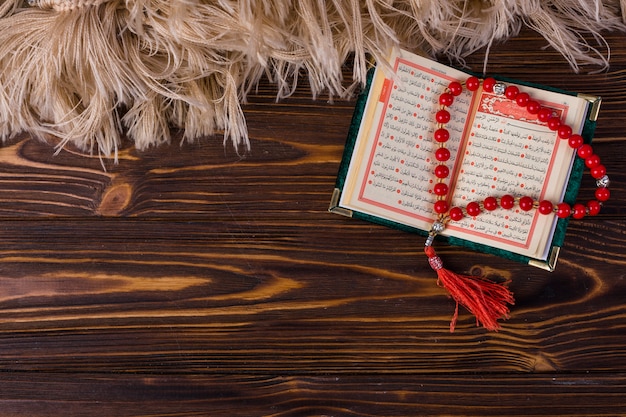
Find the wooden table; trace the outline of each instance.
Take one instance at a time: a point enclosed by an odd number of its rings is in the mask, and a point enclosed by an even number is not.
[[[25,136],[0,148],[0,416],[255,416],[259,415],[400,416],[443,415],[480,416],[549,415],[606,416],[626,415],[626,254],[624,165],[626,161],[626,45],[623,34],[609,34],[612,67],[607,72],[573,74],[564,60],[530,32],[491,50],[489,72],[604,97],[594,148],[610,170],[613,196],[599,217],[571,223],[556,272],[551,273],[494,257],[441,245],[438,250],[451,269],[484,272],[510,278],[517,299],[510,318],[496,334],[477,327],[471,316],[462,310],[455,334],[447,328],[455,305],[438,285],[422,254],[423,238],[326,212],[355,101],[313,101],[304,86],[292,98],[275,103],[272,89],[264,84],[245,107],[253,151],[243,158],[223,147],[219,137],[138,152],[126,143],[117,166],[107,160],[105,173],[98,158],[67,151],[55,156],[51,147]],[[469,67],[480,71],[483,57],[479,52],[468,60]],[[594,184],[584,181],[581,197],[591,197]]]

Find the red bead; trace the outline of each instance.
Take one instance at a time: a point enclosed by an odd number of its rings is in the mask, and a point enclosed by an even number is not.
[[[466,86],[469,91],[476,91],[480,86],[480,81],[478,77],[472,76],[466,80]]]
[[[461,208],[457,207],[453,207],[449,212],[450,219],[454,221],[458,221],[462,219],[464,216],[463,210]]]
[[[449,122],[451,117],[449,112],[447,110],[443,109],[436,112],[436,122],[444,124]]]
[[[458,82],[456,81],[452,81],[448,86],[449,92],[455,96],[461,95],[460,94],[462,93],[463,89],[462,85]]]
[[[473,217],[479,215],[481,211],[480,206],[477,202],[471,202],[467,204],[466,209],[468,215]]]
[[[516,98],[519,93],[519,88],[515,86],[507,86],[505,90],[505,95],[508,99],[513,100]]]
[[[538,119],[542,122],[547,122],[550,117],[552,117],[553,112],[552,110],[548,108],[542,107],[537,114]]]
[[[439,98],[439,104],[446,106],[450,106],[453,104],[454,100],[454,96],[450,93],[442,93]]]
[[[496,198],[494,197],[486,197],[483,202],[483,206],[485,210],[492,211],[498,208],[498,203]]]
[[[530,101],[530,97],[528,93],[522,92],[516,96],[515,100],[517,104],[521,107],[526,107],[527,105]]]
[[[450,136],[449,131],[443,128],[439,128],[441,129],[437,129],[434,133],[434,137],[437,142],[441,143],[446,142],[448,141]]]
[[[553,203],[547,200],[543,200],[538,204],[538,209],[539,213],[546,215],[552,213],[552,212],[554,208]]]
[[[442,214],[447,212],[449,207],[448,203],[444,200],[437,200],[439,201],[435,202],[434,207],[435,212],[439,214]]]
[[[608,188],[597,188],[595,192],[595,197],[598,201],[602,202],[607,201],[610,197],[610,192]]]
[[[513,196],[509,195],[503,195],[500,199],[500,206],[505,209],[509,209],[513,208],[515,204],[515,200]]]
[[[448,192],[449,188],[448,188],[447,184],[443,183],[436,183],[434,187],[434,193],[439,196],[445,196]]]
[[[588,214],[592,216],[598,215],[601,209],[601,203],[595,200],[592,200],[587,203],[587,206]]]
[[[593,154],[591,155],[585,159],[585,165],[589,168],[593,168],[599,165],[600,165],[601,162],[599,156],[595,154]]]
[[[572,128],[567,125],[563,124],[559,126],[558,130],[558,134],[559,138],[564,139],[568,139],[571,137],[572,133]]]
[[[588,144],[584,144],[578,148],[577,153],[580,158],[585,159],[592,155],[593,151],[592,147]]]
[[[448,177],[449,173],[449,168],[445,165],[438,165],[435,169],[435,176],[438,178],[444,178]]]
[[[598,179],[603,177],[606,173],[606,169],[604,165],[600,164],[590,169],[591,176],[595,179]]]
[[[579,147],[583,145],[584,141],[581,135],[577,134],[574,134],[569,137],[568,142],[569,146],[574,149],[578,149]]]
[[[556,213],[557,217],[561,218],[565,218],[569,217],[571,213],[571,209],[569,204],[565,203],[562,202],[557,205],[557,209]]]
[[[575,219],[581,219],[585,217],[586,213],[586,208],[583,204],[577,203],[572,208],[572,217]]]
[[[536,114],[541,110],[541,106],[539,102],[533,100],[529,100],[526,107],[528,112],[531,114]]]
[[[519,203],[520,209],[524,211],[528,211],[532,209],[534,205],[534,200],[530,197],[527,196],[520,198]]]
[[[561,120],[557,117],[553,116],[547,120],[547,124],[550,130],[555,131],[557,131],[559,128],[561,124]]]
[[[493,92],[493,88],[494,86],[497,82],[494,78],[490,77],[483,80],[483,90],[487,92]]]
[[[436,159],[439,161],[445,161],[449,160],[450,156],[450,152],[447,148],[441,147],[436,150],[435,155]]]

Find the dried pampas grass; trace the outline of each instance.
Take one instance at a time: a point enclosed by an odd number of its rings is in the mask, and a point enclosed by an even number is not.
[[[42,138],[56,137],[59,148],[71,143],[81,149],[107,156],[116,155],[122,134],[129,136],[140,149],[170,141],[170,127],[183,128],[185,141],[223,131],[225,144],[231,144],[240,152],[249,148],[245,119],[240,104],[263,75],[277,85],[277,99],[291,95],[303,73],[307,76],[313,97],[323,92],[340,97],[350,93],[342,77],[342,67],[349,56],[354,56],[352,79],[357,84],[365,81],[368,55],[380,58],[392,46],[446,55],[459,62],[468,54],[517,34],[525,24],[542,34],[553,48],[560,52],[576,72],[583,63],[603,67],[608,64],[607,55],[585,41],[581,33],[591,34],[602,48],[602,30],[625,30],[619,4],[601,0],[363,0],[31,0],[27,1],[5,0],[0,6],[0,133],[3,141],[25,131]]]

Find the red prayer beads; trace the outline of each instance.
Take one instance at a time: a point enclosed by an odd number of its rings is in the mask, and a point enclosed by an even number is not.
[[[569,217],[571,213],[571,209],[568,203],[559,203],[557,206],[556,213],[557,217],[561,218],[565,218]]]
[[[526,196],[519,198],[519,205],[520,209],[524,211],[528,211],[532,210],[535,204],[534,200],[530,197]]]
[[[494,197],[487,197],[483,202],[483,207],[488,211],[492,211],[496,209],[498,207],[498,203],[496,198]]]
[[[505,195],[500,198],[500,206],[505,209],[511,209],[514,207],[515,203],[515,199],[513,196],[509,195]]]
[[[441,196],[445,196],[448,192],[448,188],[447,184],[446,184],[442,182],[435,184],[435,185],[433,190],[435,194]]]
[[[447,148],[443,147],[441,147],[436,150],[435,156],[438,161],[444,162],[450,159],[450,152]]]
[[[436,160],[440,162],[436,167],[434,172],[438,182],[434,185],[433,192],[438,196],[434,206],[435,212],[453,221],[461,221],[465,216],[476,217],[484,210],[493,211],[499,207],[511,210],[517,205],[522,212],[536,209],[543,215],[554,214],[559,218],[568,218],[581,219],[588,215],[594,216],[600,212],[603,203],[610,198],[609,186],[610,182],[604,166],[589,144],[585,144],[582,136],[573,132],[572,128],[564,123],[550,108],[543,107],[526,92],[521,92],[517,86],[506,86],[492,78],[487,78],[482,81],[483,90],[504,96],[526,110],[530,114],[534,115],[551,130],[556,132],[558,138],[566,140],[569,146],[576,151],[577,156],[583,160],[591,175],[596,181],[595,200],[591,200],[585,205],[577,203],[572,206],[565,202],[555,203],[547,200],[537,201],[528,196],[515,197],[507,194],[498,198],[493,196],[487,197],[481,202],[468,202],[464,208],[455,206],[450,208],[446,198],[450,189],[444,181],[449,175],[449,169],[443,162],[450,160],[450,151],[445,147],[451,133],[445,128],[451,117],[447,109],[463,91],[463,84],[457,81],[451,82],[439,98],[440,109],[436,113],[437,128],[434,133],[434,138],[439,146],[435,153]],[[465,87],[470,91],[477,91],[482,83],[479,78],[472,76],[465,81]]]
[[[467,204],[466,209],[468,215],[473,217],[479,215],[481,211],[479,203],[475,202],[471,202]]]

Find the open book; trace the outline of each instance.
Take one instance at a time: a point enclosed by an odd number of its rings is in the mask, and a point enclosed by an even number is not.
[[[329,210],[335,213],[356,217],[426,235],[437,218],[433,208],[436,197],[433,191],[436,178],[433,172],[437,162],[434,155],[438,145],[433,138],[436,127],[435,114],[439,108],[438,98],[451,81],[464,81],[471,75],[405,51],[397,50],[390,55],[388,63],[378,66],[370,77],[367,88],[358,101],[335,189]],[[536,200],[563,201],[573,204],[577,194],[584,165],[566,141],[506,97],[478,90],[474,92],[465,89],[449,109],[452,118],[445,128],[451,133],[447,146],[452,156],[446,165],[450,168],[448,199],[451,206],[463,206],[472,201],[480,201],[489,196],[498,197],[508,194],[518,197],[529,196]],[[480,215],[449,223],[442,234],[449,242],[553,270],[564,237],[567,219],[559,219],[554,215],[541,215],[536,210],[526,211],[498,209],[490,212],[484,210]],[[504,80],[507,85],[515,85],[545,106],[554,109],[575,133],[581,134],[588,143],[591,139],[600,102],[600,98],[572,94]]]

